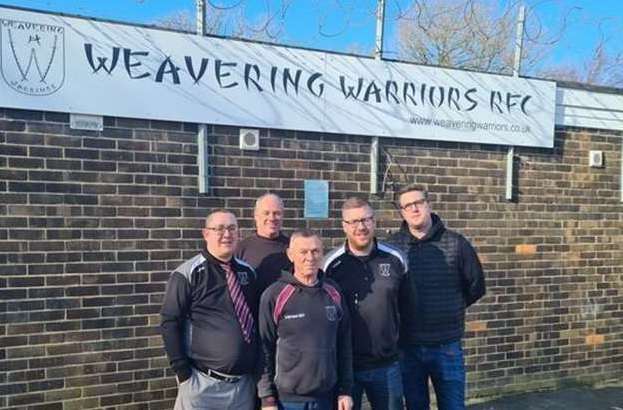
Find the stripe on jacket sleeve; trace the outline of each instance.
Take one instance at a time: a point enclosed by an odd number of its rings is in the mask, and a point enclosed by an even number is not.
[[[326,273],[327,270],[330,264],[335,260],[345,253],[345,246],[343,245],[344,246],[337,247],[330,251],[325,257],[323,264],[323,268],[322,270]]]
[[[405,274],[408,270],[408,262],[406,257],[402,251],[384,242],[379,241],[377,244],[378,249],[388,253],[396,257],[403,265]]]

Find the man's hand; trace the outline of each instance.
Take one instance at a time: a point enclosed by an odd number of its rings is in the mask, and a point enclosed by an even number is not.
[[[274,396],[269,396],[261,399],[262,403],[261,408],[261,410],[278,410],[277,398]]]
[[[351,410],[353,406],[353,401],[351,397],[352,396],[344,395],[340,395],[338,398],[338,410]]]

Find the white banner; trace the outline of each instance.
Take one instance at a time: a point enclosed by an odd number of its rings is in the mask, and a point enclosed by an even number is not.
[[[421,66],[226,39],[212,38],[0,7],[0,71],[0,103],[2,107],[227,125],[436,140],[546,147],[553,147],[556,85],[552,82]]]

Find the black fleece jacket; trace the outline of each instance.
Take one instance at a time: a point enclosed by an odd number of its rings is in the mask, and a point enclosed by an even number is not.
[[[258,394],[264,405],[274,404],[277,399],[292,401],[306,401],[312,398],[330,397],[334,394],[350,396],[353,382],[351,338],[349,312],[342,298],[342,305],[338,307],[322,286],[324,279],[319,279],[315,286],[302,285],[291,273],[285,272],[281,278],[264,292],[261,298],[259,323],[264,365],[264,370],[258,385]],[[284,306],[279,322],[275,323],[273,316],[277,297],[287,284],[295,286],[295,292]],[[329,281],[331,285],[338,289],[337,285]]]
[[[485,281],[481,264],[475,251],[468,241],[461,235],[451,230],[446,229],[442,221],[436,214],[432,214],[432,228],[423,238],[418,239],[410,233],[408,226],[404,222],[399,232],[388,237],[387,242],[401,249],[408,257],[408,290],[411,294],[410,303],[402,316],[400,341],[402,345],[422,344],[435,345],[447,343],[461,339],[464,333],[465,309],[485,294]]]

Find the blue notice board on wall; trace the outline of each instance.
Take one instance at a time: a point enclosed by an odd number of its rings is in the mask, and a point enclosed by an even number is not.
[[[322,180],[304,180],[304,218],[328,218],[329,200],[329,186],[328,181]]]

